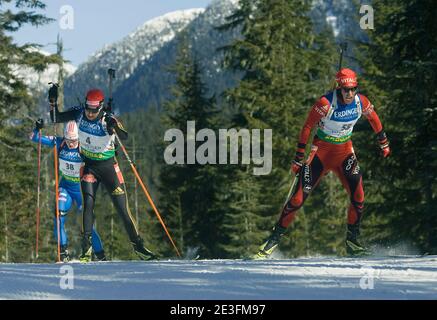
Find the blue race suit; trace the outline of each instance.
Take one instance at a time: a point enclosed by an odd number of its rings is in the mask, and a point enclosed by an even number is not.
[[[79,147],[72,149],[68,147],[63,138],[56,137],[56,143],[58,152],[60,181],[58,190],[59,194],[58,205],[60,217],[60,246],[68,246],[68,240],[65,228],[66,216],[72,207],[74,201],[76,203],[77,211],[79,213],[82,209],[82,197],[80,181],[80,169],[83,162],[79,152]],[[103,251],[101,240],[93,225],[92,234],[92,245],[94,252],[98,253]],[[41,136],[41,144],[50,147],[54,147],[55,143],[55,138],[52,136]],[[38,131],[36,128],[31,135],[31,140],[38,143],[39,139]],[[55,215],[54,220],[54,236],[57,242],[57,220]]]

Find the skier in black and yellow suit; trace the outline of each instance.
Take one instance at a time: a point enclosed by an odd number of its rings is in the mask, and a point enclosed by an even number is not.
[[[51,117],[58,122],[76,121],[79,132],[80,151],[85,164],[81,178],[81,185],[84,203],[83,218],[83,232],[81,261],[86,262],[91,260],[92,254],[91,237],[94,218],[93,214],[96,192],[100,183],[106,187],[114,205],[123,222],[135,252],[143,260],[149,260],[158,258],[151,251],[145,248],[129,210],[125,193],[123,177],[115,158],[115,133],[122,139],[126,139],[128,135],[122,125],[112,114],[107,113],[103,110],[104,94],[100,89],[90,89],[87,94],[85,107],[77,107],[65,112],[59,112],[55,103],[51,102]]]

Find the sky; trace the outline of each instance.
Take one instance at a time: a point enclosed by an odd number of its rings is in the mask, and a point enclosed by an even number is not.
[[[18,44],[31,43],[37,43],[43,45],[43,50],[52,53],[56,52],[55,42],[58,34],[62,37],[64,48],[64,57],[76,66],[86,61],[89,56],[106,45],[120,40],[149,20],[167,13],[179,10],[198,8],[205,8],[214,0],[82,0],[42,0],[46,5],[45,11],[38,11],[56,20],[48,25],[39,27],[23,26],[19,31],[10,34]]]

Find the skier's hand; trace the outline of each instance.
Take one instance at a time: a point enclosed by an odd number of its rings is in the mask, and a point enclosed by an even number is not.
[[[381,145],[381,152],[383,157],[386,158],[391,155],[391,150],[388,144],[387,145],[383,147]]]
[[[49,89],[48,95],[48,99],[51,107],[53,108],[53,107],[57,101],[58,97],[58,86],[59,85],[50,83],[52,85]]]
[[[41,119],[38,119],[35,123],[35,128],[36,130],[40,130],[44,128],[44,120],[40,118]]]
[[[387,158],[391,153],[390,147],[389,146],[389,142],[385,132],[382,131],[382,132],[378,134],[378,140],[381,151],[382,156],[385,158]]]
[[[291,167],[291,171],[295,174],[297,174],[301,169],[303,165],[304,155],[305,154],[298,149],[298,151],[296,151],[295,158],[292,162]]]
[[[303,165],[302,162],[294,160],[293,159],[291,167],[291,171],[295,174],[297,174],[301,169]]]
[[[104,118],[105,121],[107,125],[107,130],[110,135],[112,135],[114,133],[114,129],[118,124],[117,125],[117,120],[110,115],[108,114],[106,114]]]

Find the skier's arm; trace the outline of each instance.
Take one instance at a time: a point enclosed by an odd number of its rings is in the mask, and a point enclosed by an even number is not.
[[[378,115],[374,109],[374,107],[366,96],[360,95],[361,100],[363,105],[362,112],[366,117],[370,124],[373,130],[377,135],[378,141],[384,157],[387,157],[391,152],[388,139]]]
[[[30,133],[29,138],[32,142],[40,143],[39,142],[39,134],[40,130],[44,128],[44,123],[43,119],[39,119],[35,122],[35,126],[34,131]],[[46,146],[53,147],[54,145],[54,137],[52,136],[45,136],[41,134],[41,144]]]
[[[360,99],[362,103],[362,112],[369,122],[374,132],[377,134],[383,130],[383,128],[380,120],[375,110],[374,111],[374,107],[368,99],[368,98],[363,95],[360,94]]]
[[[120,121],[113,116],[108,114],[106,114],[104,119],[107,125],[107,127],[108,133],[112,135],[115,131],[117,134],[119,138],[124,140],[128,138],[128,134],[127,132],[122,125]]]
[[[41,143],[46,146],[53,147],[54,145],[54,137],[52,136],[48,136],[42,135],[41,138]],[[32,142],[34,142],[38,143],[39,141],[39,131],[38,129],[34,129],[32,133],[31,133],[29,137]]]
[[[322,97],[314,104],[309,113],[300,134],[297,146],[295,158],[292,164],[292,171],[297,173],[302,165],[303,160],[304,158],[305,148],[309,138],[312,130],[323,117],[327,115],[329,108],[330,102],[324,97]]]
[[[308,116],[300,133],[299,140],[299,144],[304,145],[303,150],[310,136],[312,130],[322,118],[326,116],[329,109],[330,104],[328,100],[324,97],[322,97],[314,104]]]
[[[51,109],[50,112],[50,117],[53,122],[54,120],[54,114],[56,117],[56,123],[62,123],[67,122],[72,120],[76,120],[79,115],[82,111],[79,109],[73,109],[63,112],[59,112],[57,104],[53,105],[54,104],[50,104]]]

